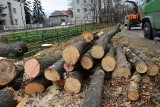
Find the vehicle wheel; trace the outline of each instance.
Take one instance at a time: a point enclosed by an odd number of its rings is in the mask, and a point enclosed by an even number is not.
[[[145,38],[153,40],[154,38],[153,31],[149,22],[145,22],[143,29],[144,35]]]
[[[127,30],[131,30],[131,28],[129,24],[127,26]]]

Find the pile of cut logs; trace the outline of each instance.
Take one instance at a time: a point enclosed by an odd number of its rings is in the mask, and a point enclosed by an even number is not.
[[[104,31],[93,33],[89,32],[85,32],[82,37],[75,43],[71,45],[66,47],[63,51],[57,50],[54,54],[46,56],[40,57],[33,57],[26,60],[24,66],[16,65],[9,60],[0,60],[0,88],[3,88],[0,92],[0,106],[4,106],[11,107],[11,105],[15,104],[15,96],[14,91],[19,89],[24,81],[24,88],[25,93],[30,95],[33,94],[45,91],[46,88],[51,85],[57,83],[64,87],[65,92],[75,93],[79,93],[81,90],[83,85],[83,81],[88,78],[92,75],[91,81],[84,100],[83,107],[99,107],[103,104],[101,100],[104,80],[106,73],[112,73],[112,78],[118,78],[122,77],[126,78],[130,78],[130,81],[128,89],[128,97],[131,101],[135,101],[139,99],[139,83],[141,79],[141,74],[147,73],[149,76],[153,76],[157,75],[158,71],[158,66],[148,57],[144,53],[133,46],[131,47],[123,47],[119,44],[114,46],[111,41],[112,37],[117,33],[121,31],[119,23],[115,29],[109,32]],[[27,82],[23,80],[23,73],[30,79]],[[11,88],[4,88],[6,86],[13,87]],[[4,99],[1,97],[5,97]]]

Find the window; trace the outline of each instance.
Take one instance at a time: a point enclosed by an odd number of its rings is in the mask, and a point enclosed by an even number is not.
[[[91,3],[93,3],[93,0],[91,0]]]
[[[80,13],[80,9],[77,9],[77,13]]]
[[[77,4],[79,4],[79,0],[77,0]]]
[[[87,12],[87,8],[84,8],[84,12]]]
[[[13,8],[13,13],[17,14],[16,13],[16,8]]]
[[[19,20],[15,19],[15,24],[18,25],[18,21]]]
[[[84,3],[86,3],[86,0],[84,0]]]

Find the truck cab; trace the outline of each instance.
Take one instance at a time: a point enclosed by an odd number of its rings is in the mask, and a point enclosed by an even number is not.
[[[152,39],[150,40],[155,39],[153,38],[160,35],[160,0],[143,0],[142,15],[142,28],[144,33],[144,37],[148,39]]]

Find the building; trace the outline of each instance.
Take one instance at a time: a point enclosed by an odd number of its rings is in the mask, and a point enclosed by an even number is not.
[[[11,26],[15,25],[24,26],[26,25],[25,15],[24,8],[24,3],[20,1],[23,1],[21,0],[0,0],[0,4],[2,4],[2,5],[7,7],[4,11],[3,13],[7,15],[4,17],[0,17],[0,25]]]
[[[91,11],[89,10],[92,8],[93,4],[93,0],[72,0],[71,7],[72,5],[73,15],[73,20],[77,20],[75,21],[80,20],[93,20],[93,15]]]
[[[70,22],[73,15],[71,14],[74,13],[70,10],[59,11],[55,10],[52,14],[51,12],[51,16],[49,16],[49,21],[51,26],[61,25],[62,22]]]

